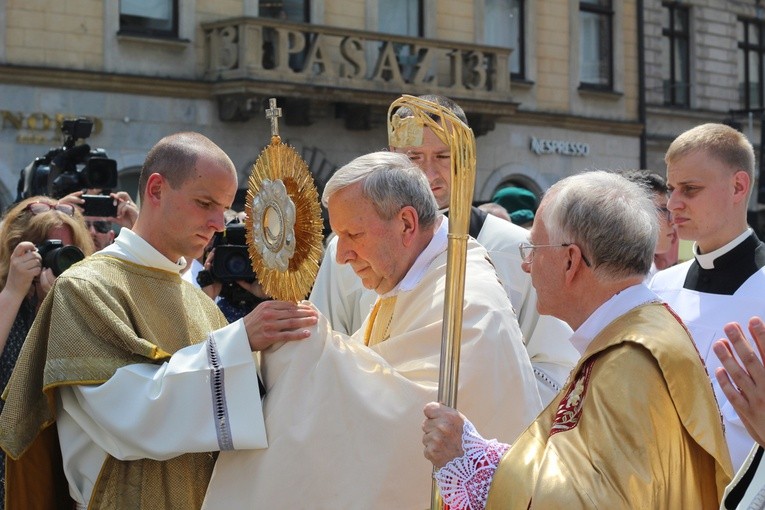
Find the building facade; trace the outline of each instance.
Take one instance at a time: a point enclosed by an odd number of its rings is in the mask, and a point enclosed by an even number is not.
[[[90,146],[102,148],[117,162],[121,188],[135,193],[138,171],[148,149],[164,135],[183,130],[200,131],[218,143],[235,161],[243,187],[251,166],[270,139],[270,125],[264,116],[268,98],[276,97],[284,115],[280,124],[281,137],[301,152],[321,186],[334,169],[360,154],[385,148],[387,105],[401,94],[443,93],[462,105],[477,136],[478,160],[475,200],[489,200],[496,189],[509,184],[520,185],[539,193],[561,178],[581,170],[637,168],[641,162],[641,118],[639,58],[639,0],[186,0],[123,0],[116,2],[92,0],[0,0],[0,200],[4,206],[14,199],[21,169],[61,143],[61,120],[79,115],[95,121]],[[660,151],[658,137],[648,145]]]
[[[760,0],[734,0],[723,2],[712,0],[688,0],[682,1],[644,0],[644,6],[644,107],[646,132],[643,146],[647,167],[664,173],[664,153],[675,136],[694,126],[706,122],[720,122],[730,124],[745,133],[756,149],[758,165],[762,164],[761,121],[765,104],[765,9]],[[750,220],[757,228],[765,225],[758,217],[765,194],[754,192],[750,204]]]

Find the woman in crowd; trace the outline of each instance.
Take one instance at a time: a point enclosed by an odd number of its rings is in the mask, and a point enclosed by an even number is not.
[[[12,207],[6,214],[0,227],[0,294],[0,392],[7,384],[23,343],[35,317],[38,307],[56,279],[51,268],[42,268],[42,258],[36,247],[50,239],[60,239],[64,245],[75,245],[87,256],[93,252],[93,243],[80,213],[70,204],[60,203],[48,197],[38,196],[24,200]],[[4,478],[4,453],[0,450],[0,475]],[[0,483],[0,509],[4,500],[4,484]],[[4,403],[0,399],[0,411]]]

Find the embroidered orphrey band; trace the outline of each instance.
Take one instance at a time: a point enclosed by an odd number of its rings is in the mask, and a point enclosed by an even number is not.
[[[564,397],[560,402],[549,434],[551,436],[557,433],[573,429],[578,425],[581,415],[589,383],[591,371],[596,357],[592,357],[591,359],[587,360],[581,369],[576,379],[570,386]]]

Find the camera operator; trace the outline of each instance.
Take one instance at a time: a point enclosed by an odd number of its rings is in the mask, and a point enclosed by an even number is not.
[[[84,215],[85,223],[93,240],[96,251],[99,251],[112,243],[115,236],[113,224],[123,227],[131,228],[137,219],[139,212],[137,205],[133,202],[129,194],[124,191],[113,192],[108,194],[116,208],[114,216],[86,215],[83,209],[86,201],[83,196],[101,195],[102,189],[88,189],[71,193],[60,199],[60,203],[68,203],[77,207]]]
[[[117,165],[115,160],[109,158],[104,150],[100,148],[93,149],[84,141],[92,134],[93,122],[87,118],[65,119],[60,127],[64,138],[63,146],[50,149],[44,156],[38,157],[22,170],[17,188],[17,201],[36,195],[45,195],[59,199],[74,192],[89,188],[96,188],[110,190],[117,187],[118,179]],[[130,225],[136,221],[134,217]],[[127,195],[125,200],[130,201]]]
[[[78,247],[84,256],[93,253],[93,245],[80,214],[72,205],[58,202],[42,195],[24,200],[10,209],[5,215],[0,232],[0,308],[3,312],[0,318],[0,387],[5,387],[18,357],[21,347],[34,319],[39,305],[55,281],[55,271],[64,267],[55,268],[45,267],[43,257],[35,246],[43,246],[47,240],[58,239],[65,245]],[[4,500],[4,485],[0,483],[0,509]],[[0,449],[0,470],[4,470],[5,461],[4,455]],[[0,400],[0,411],[4,402]]]
[[[264,293],[251,268],[245,237],[244,213],[237,213],[233,211],[226,217],[233,217],[227,223],[224,231],[215,235],[206,254],[203,269],[196,274],[196,283],[207,295],[214,299],[228,321],[233,322],[243,317],[262,302],[271,299]],[[220,252],[218,260],[216,263],[216,250]]]

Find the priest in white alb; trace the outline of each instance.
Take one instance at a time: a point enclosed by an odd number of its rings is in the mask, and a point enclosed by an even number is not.
[[[447,278],[447,219],[440,215],[425,176],[406,156],[382,151],[358,158],[336,172],[324,189],[323,203],[328,207],[331,225],[338,238],[337,260],[351,265],[366,287],[375,289],[380,297],[360,330],[352,337],[332,331],[322,316],[308,341],[272,347],[262,353],[262,371],[267,389],[264,412],[269,448],[260,450],[225,452],[219,455],[203,508],[212,509],[245,508],[301,508],[324,509],[355,508],[426,508],[430,501],[431,466],[421,455],[420,433],[422,405],[436,397],[444,310],[444,288]],[[471,239],[467,250],[466,271],[469,275],[464,296],[461,362],[459,372],[459,403],[489,435],[516,437],[542,409],[536,383],[513,310],[484,249]]]

